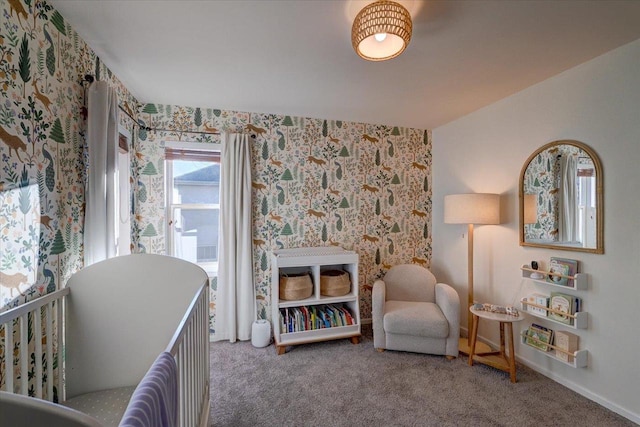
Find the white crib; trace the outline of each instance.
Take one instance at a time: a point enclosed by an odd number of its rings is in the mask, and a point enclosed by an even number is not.
[[[61,402],[55,416],[68,414],[75,422],[78,414],[67,406],[92,416],[103,425],[117,425],[132,393],[158,355],[164,351],[171,353],[177,362],[179,391],[178,426],[207,426],[209,410],[208,277],[200,267],[179,259],[160,255],[138,254],[113,258],[85,268],[73,275],[65,288],[0,314],[0,327],[4,327],[4,345],[6,349],[13,348],[14,329],[20,338],[17,359],[11,351],[5,351],[4,372],[12,372],[7,366],[24,373],[33,367],[36,379],[53,378],[53,366],[56,360],[63,360],[62,371],[56,388]],[[3,417],[25,405],[22,398],[7,398],[6,393],[0,393],[0,424],[4,425]],[[27,375],[20,375],[20,380],[14,383],[13,375],[6,375],[4,391],[27,396],[29,384]],[[37,398],[53,399],[53,381],[36,380],[32,394]],[[64,329],[61,322],[56,322],[59,329],[58,338],[64,340],[64,358],[60,357],[62,342],[53,343],[53,318],[64,311]],[[30,362],[27,335],[35,335],[35,360]],[[38,399],[28,399],[34,403],[31,413],[51,408]],[[99,405],[96,413],[96,402],[104,402],[116,399],[107,405],[118,409],[109,411]],[[25,425],[40,425],[26,418]],[[31,322],[34,331],[27,331]]]

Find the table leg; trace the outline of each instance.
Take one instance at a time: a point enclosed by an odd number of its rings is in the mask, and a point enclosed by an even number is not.
[[[471,345],[469,353],[469,357],[468,362],[469,366],[473,366],[473,356],[475,352],[476,342],[477,338],[477,334],[479,319],[479,317],[475,315],[472,315],[473,317],[471,337]]]
[[[505,349],[505,339],[504,322],[499,322],[500,342],[500,353],[502,357],[506,358]]]
[[[512,383],[516,383],[516,371],[515,358],[512,323],[510,321],[507,325],[509,340],[509,356],[508,360],[510,369],[510,378]]]

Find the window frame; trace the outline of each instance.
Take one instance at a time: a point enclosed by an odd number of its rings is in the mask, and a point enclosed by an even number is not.
[[[164,145],[165,191],[164,203],[165,213],[166,254],[175,257],[175,244],[172,227],[173,223],[175,222],[174,213],[176,209],[182,209],[199,210],[216,209],[220,210],[220,203],[216,204],[196,203],[174,203],[173,198],[173,184],[174,174],[172,161],[181,160],[176,153],[181,151],[185,156],[184,161],[196,160],[199,156],[205,157],[209,153],[212,157],[216,157],[219,163],[222,152],[222,145],[218,143],[199,143],[176,141],[165,141]],[[201,267],[210,275],[217,275],[218,261],[210,261],[208,262],[195,262]],[[167,150],[173,151],[172,155],[166,156]]]

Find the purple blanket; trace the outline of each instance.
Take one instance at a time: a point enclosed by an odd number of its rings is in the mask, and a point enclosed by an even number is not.
[[[177,367],[174,358],[168,352],[163,352],[156,359],[135,390],[119,425],[121,427],[173,427],[177,425],[178,387],[177,382]]]

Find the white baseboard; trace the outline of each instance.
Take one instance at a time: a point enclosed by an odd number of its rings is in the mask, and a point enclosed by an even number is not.
[[[574,383],[546,368],[541,366],[530,360],[516,354],[516,360],[531,369],[549,378],[589,399],[626,418],[635,423],[640,424],[640,414],[635,413],[623,408],[600,395],[594,393],[580,385]],[[479,340],[495,348],[499,348],[499,344],[490,341],[483,337],[478,336]],[[467,335],[467,329],[461,328],[461,337],[463,331]]]
[[[551,379],[572,390],[585,397],[638,424],[640,424],[640,414],[636,414],[623,408],[600,395],[594,393],[580,385],[572,382],[548,369],[541,366],[523,357],[516,355],[516,359],[517,361]]]

